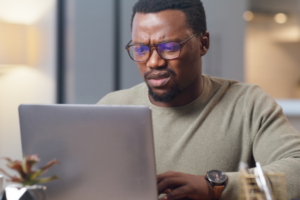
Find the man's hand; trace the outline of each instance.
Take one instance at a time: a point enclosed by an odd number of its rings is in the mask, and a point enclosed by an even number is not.
[[[207,180],[205,180],[205,176],[201,176],[182,173],[169,171],[162,174],[157,175],[158,187],[158,194],[166,193],[167,195],[161,199],[164,200],[174,200],[183,199],[204,200],[212,200],[213,198],[214,192],[213,188]]]

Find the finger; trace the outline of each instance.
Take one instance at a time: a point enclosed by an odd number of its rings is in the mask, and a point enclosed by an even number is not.
[[[158,193],[160,194],[167,190],[168,189],[174,189],[178,187],[180,187],[186,184],[186,182],[183,178],[179,177],[169,177],[171,178],[167,178],[163,179],[160,183],[159,182],[157,187],[158,189]]]
[[[170,189],[168,189],[163,192],[163,193],[167,194],[171,192],[173,190]]]
[[[177,200],[185,198],[187,198],[189,193],[189,189],[188,186],[184,186],[173,190],[161,199],[164,200]]]
[[[178,172],[169,171],[158,175],[157,176],[157,183],[161,182],[163,179],[173,177],[179,176],[182,174]]]

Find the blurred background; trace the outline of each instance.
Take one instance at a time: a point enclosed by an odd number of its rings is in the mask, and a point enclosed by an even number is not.
[[[130,23],[133,6],[137,0],[112,0],[108,1],[86,0],[0,0],[0,157],[7,156],[17,159],[22,158],[18,114],[18,106],[24,103],[53,104],[57,103],[76,104],[95,104],[106,94],[112,91],[131,87],[143,81],[134,63],[128,56],[125,47],[131,38]],[[202,0],[206,9],[208,29],[211,35],[211,47],[208,54],[204,57],[203,72],[210,75],[250,83],[257,84],[279,102],[292,125],[300,131],[300,0]],[[1,168],[4,162],[0,161]]]

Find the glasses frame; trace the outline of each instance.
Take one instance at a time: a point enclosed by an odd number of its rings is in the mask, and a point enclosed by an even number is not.
[[[171,42],[164,42],[154,45],[144,45],[142,46],[146,46],[148,47],[150,51],[149,56],[147,59],[140,61],[135,60],[131,55],[130,52],[129,48],[132,46],[134,46],[132,43],[131,45],[129,44],[133,41],[131,39],[128,44],[125,47],[125,48],[127,51],[131,59],[136,62],[144,62],[146,61],[151,57],[152,47],[155,47],[156,50],[159,55],[162,59],[169,60],[175,59],[179,57],[181,53],[181,49],[183,45],[184,44],[188,41],[194,37],[199,35],[200,34],[202,33],[200,32],[198,32],[182,42],[174,42],[177,43],[180,45],[180,48],[178,56],[177,56],[173,58],[167,59],[162,56],[158,50],[158,46],[162,44],[169,43]]]

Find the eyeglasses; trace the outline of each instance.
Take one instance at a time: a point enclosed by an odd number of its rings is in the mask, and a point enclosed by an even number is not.
[[[162,43],[155,45],[147,45],[137,44],[131,45],[129,44],[133,41],[132,40],[125,46],[131,59],[137,62],[142,62],[148,60],[151,54],[151,47],[155,47],[156,50],[160,57],[167,60],[174,59],[180,56],[181,50],[182,45],[194,37],[200,34],[202,32],[199,32],[182,42],[170,42]]]

